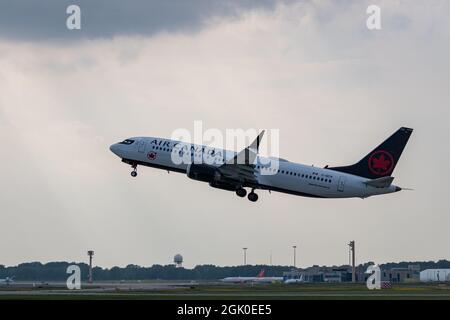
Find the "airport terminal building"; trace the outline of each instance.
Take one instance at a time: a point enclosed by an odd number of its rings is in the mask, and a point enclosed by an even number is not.
[[[318,282],[331,283],[352,282],[352,267],[347,265],[338,267],[314,266],[303,269],[297,269],[282,273],[285,279],[302,279],[306,282]],[[393,283],[418,282],[420,279],[420,265],[410,265],[406,268],[381,269],[381,280]],[[365,273],[366,267],[358,266],[355,274],[356,278],[356,282],[366,282],[369,275]]]

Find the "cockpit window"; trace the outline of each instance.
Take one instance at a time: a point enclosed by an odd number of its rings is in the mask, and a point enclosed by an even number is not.
[[[119,143],[121,144],[130,145],[134,143],[134,140],[128,139],[125,140]]]

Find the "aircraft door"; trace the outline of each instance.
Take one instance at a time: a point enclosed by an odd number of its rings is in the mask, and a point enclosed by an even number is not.
[[[344,191],[345,183],[346,178],[343,176],[342,175],[339,179],[337,189],[337,191],[342,192]]]
[[[140,153],[144,153],[145,151],[146,142],[145,140],[141,140],[140,142],[139,140],[138,146],[138,150]]]

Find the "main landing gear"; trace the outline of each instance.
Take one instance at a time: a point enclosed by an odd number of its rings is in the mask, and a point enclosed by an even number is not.
[[[252,202],[256,202],[258,200],[258,196],[254,191],[254,189],[252,189],[252,190],[248,195],[248,200],[250,200]]]
[[[247,193],[246,189],[242,188],[240,188],[236,190],[236,195],[240,197],[244,197],[248,194]]]
[[[258,200],[258,196],[254,191],[254,189],[252,189],[252,191],[247,195],[248,199],[252,202],[256,202]],[[240,197],[244,197],[248,194],[247,193],[246,189],[242,188],[240,188],[236,190],[236,195]]]
[[[137,175],[137,165],[135,164],[132,165],[133,171],[132,170],[131,175],[132,177],[136,177]]]

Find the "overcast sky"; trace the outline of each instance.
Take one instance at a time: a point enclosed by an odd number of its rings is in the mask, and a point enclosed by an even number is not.
[[[87,261],[86,250],[95,249],[95,263],[108,268],[115,265],[169,263],[176,252],[184,255],[187,267],[202,264],[236,265],[242,262],[242,247],[248,247],[248,263],[268,263],[271,251],[274,264],[292,264],[292,245],[296,244],[299,266],[348,263],[347,242],[356,240],[358,262],[449,259],[450,191],[449,109],[450,93],[450,26],[448,1],[236,1],[39,1],[0,1],[0,6],[0,206],[0,264],[11,265],[27,261]],[[395,184],[415,190],[366,199],[320,200],[260,191],[257,204],[188,179],[185,175],[141,167],[137,179],[130,178],[130,169],[109,151],[109,144],[137,135],[168,137],[178,128],[192,129],[194,120],[202,120],[205,128],[280,129],[280,155],[292,161],[320,166],[349,164],[357,161],[399,127],[408,126],[415,130],[394,172]],[[81,6],[82,30],[66,30],[66,6],[75,2]],[[366,8],[370,3],[381,6],[382,30],[370,31],[366,28]]]

